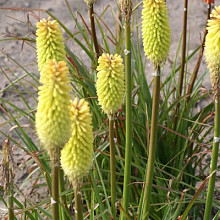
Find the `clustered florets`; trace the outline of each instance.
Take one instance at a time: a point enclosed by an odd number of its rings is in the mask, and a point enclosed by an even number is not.
[[[159,65],[164,61],[168,55],[170,46],[170,35],[171,37],[168,16],[168,14],[166,4],[164,0],[144,0],[143,3],[144,4],[142,12],[142,33],[143,43],[145,54],[154,64]]]
[[[70,136],[71,132],[70,117],[70,111],[68,107],[70,103],[70,87],[69,83],[70,81],[68,76],[69,72],[68,68],[65,62],[63,61],[56,62],[55,60],[48,60],[43,69],[41,73],[40,81],[43,86],[39,86],[38,99],[38,103],[36,117],[36,130],[39,138],[42,143],[48,151],[50,153],[54,149],[63,147],[68,140]]]
[[[71,114],[72,132],[71,137],[68,142],[62,150],[61,153],[61,165],[66,175],[67,175],[71,182],[75,183],[88,173],[92,163],[93,151],[93,143],[92,122],[92,118],[89,107],[88,102],[83,99],[79,100],[76,97],[71,103],[70,107]]]
[[[96,83],[98,99],[99,103],[106,114],[109,115],[116,113],[121,107],[124,101],[125,85],[124,78],[125,78],[123,61],[120,55],[116,54],[113,56],[114,55],[105,54],[101,54],[103,55],[99,57],[98,62],[99,64],[97,68],[98,73],[97,74],[97,83]]]
[[[50,17],[46,20],[47,19],[42,19],[41,21],[37,23],[37,28],[38,28],[36,32],[37,38],[36,40],[37,50],[38,63],[39,71],[41,71],[43,67],[47,60],[51,59],[55,59],[57,61],[65,60],[65,55],[66,55],[64,42],[63,41],[62,33],[56,20],[50,21]]]
[[[206,37],[205,46],[205,57],[208,67],[210,71],[210,76],[212,84],[214,95],[220,97],[220,6],[216,6],[211,15],[211,19],[208,20],[208,26],[207,28],[208,32]]]

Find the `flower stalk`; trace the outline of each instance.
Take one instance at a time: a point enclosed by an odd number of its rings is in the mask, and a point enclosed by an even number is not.
[[[39,92],[38,103],[36,117],[36,130],[40,141],[49,154],[52,165],[52,193],[51,197],[52,213],[52,220],[59,220],[59,184],[60,154],[60,150],[66,143],[69,139],[71,132],[70,115],[70,111],[68,107],[70,100],[70,90],[69,81],[70,81],[68,76],[69,72],[68,68],[65,62],[63,61],[56,62],[55,60],[48,60],[42,70],[41,75],[40,81],[43,85],[39,87]]]
[[[114,137],[114,115],[121,107],[124,101],[124,94],[125,90],[124,79],[125,78],[124,73],[124,69],[123,60],[119,54],[111,55],[107,54],[103,54],[99,57],[98,62],[99,64],[97,68],[98,73],[97,74],[97,82],[96,84],[98,100],[101,107],[104,112],[108,115],[109,121],[109,132],[110,154],[110,162],[111,184],[111,207],[112,213],[114,220],[116,217],[116,212],[115,208],[116,198],[116,167]]]
[[[83,216],[82,201],[81,194],[79,184],[77,183],[78,184],[73,183],[75,194],[75,212],[76,220],[83,220]]]
[[[212,206],[214,192],[216,176],[218,157],[219,146],[220,140],[220,40],[219,36],[220,26],[220,6],[216,6],[211,15],[210,14],[211,19],[208,20],[208,28],[207,26],[208,33],[206,37],[205,48],[205,56],[208,67],[210,71],[210,75],[215,101],[215,108],[214,131],[214,135],[213,142],[212,155],[210,171],[210,177],[208,185],[208,189],[205,208],[204,220],[208,220],[211,218]]]
[[[68,178],[72,184],[75,191],[75,208],[76,220],[83,220],[83,215],[80,187],[79,187],[82,181],[84,176],[88,175],[89,169],[91,168],[93,155],[93,141],[94,141],[92,129],[92,117],[89,106],[88,102],[83,99],[76,98],[70,103],[69,108],[71,113],[71,117],[72,131],[71,136],[68,142],[61,151],[61,158],[60,156],[61,165],[65,174]]]
[[[208,186],[208,190],[207,195],[205,209],[204,218],[202,219],[207,220],[208,220],[211,218],[212,204],[214,192],[216,176],[217,167],[218,157],[219,146],[220,138],[220,100],[219,96],[216,100],[215,107],[215,111],[214,130],[214,138],[212,152],[211,168],[210,171],[211,176],[209,180]]]
[[[151,128],[149,150],[148,158],[148,162],[146,168],[146,180],[144,188],[142,219],[147,220],[149,219],[149,215],[151,195],[153,179],[155,159],[156,148],[157,144],[157,133],[159,114],[160,87],[160,76],[161,72],[160,65],[165,62],[169,52],[170,46],[170,31],[168,15],[166,4],[164,0],[160,0],[156,1],[152,0],[144,0],[144,6],[142,12],[142,35],[145,54],[151,61],[154,65],[155,68],[154,81],[153,98],[151,122]]]
[[[116,166],[115,153],[114,136],[114,117],[115,116],[111,115],[109,117],[109,134],[110,152],[110,164],[111,182],[111,206],[113,219],[116,219],[116,211],[115,207],[116,199]]]
[[[122,206],[125,212],[128,213],[128,209],[130,193],[130,188],[129,183],[130,185],[131,169],[131,165],[132,143],[132,85],[131,64],[131,26],[130,22],[132,11],[132,1],[130,0],[119,0],[119,4],[121,9],[122,15],[123,21],[124,19],[125,33],[125,47],[124,51],[125,55],[125,82],[126,104],[126,138],[125,143],[126,141],[125,148],[125,163],[124,174],[123,191]],[[126,219],[122,211],[121,215],[121,219]]]
[[[144,200],[143,213],[143,220],[148,220],[149,218],[150,203],[152,187],[153,177],[154,171],[155,155],[157,143],[157,130],[158,126],[159,110],[160,89],[160,67],[158,66],[155,71],[156,71],[156,76],[154,76],[154,80],[153,99],[152,113],[151,124],[151,132],[149,150],[147,168],[146,179],[145,184],[144,195],[143,202]]]
[[[127,213],[128,209],[130,192],[130,188],[129,183],[130,185],[131,169],[131,164],[132,144],[132,86],[131,65],[131,31],[130,22],[125,22],[125,51],[127,51],[127,54],[125,54],[125,70],[126,96],[126,135],[125,156],[125,168],[124,173],[123,194],[123,201],[122,206]]]
[[[60,161],[60,149],[58,148],[53,152],[53,156],[51,157],[52,165],[52,195],[51,199],[52,209],[52,218],[53,220],[57,220],[61,219],[59,217],[59,179]]]

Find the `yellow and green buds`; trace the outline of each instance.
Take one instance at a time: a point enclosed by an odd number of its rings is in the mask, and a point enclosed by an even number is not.
[[[143,3],[144,4],[142,12],[142,33],[143,43],[145,54],[156,66],[160,65],[165,60],[168,55],[170,47],[170,36],[171,38],[169,23],[168,14],[166,5],[165,0],[144,0]]]
[[[54,59],[57,61],[65,61],[65,57],[66,53],[65,51],[65,47],[61,31],[58,23],[56,20],[50,21],[50,17],[46,20],[47,19],[42,19],[41,21],[37,23],[37,28],[38,28],[36,32],[37,38],[36,40],[37,50],[38,63],[39,71],[41,71],[44,65],[48,59]]]
[[[68,142],[65,146],[61,151],[61,165],[65,173],[68,177],[70,181],[74,183],[78,182],[81,178],[87,174],[90,168],[92,163],[93,151],[93,143],[92,122],[92,118],[89,107],[88,102],[83,99],[79,100],[76,97],[73,102],[72,100],[69,108],[71,112],[72,134]]]
[[[70,111],[68,107],[70,103],[70,87],[69,83],[70,81],[68,75],[69,71],[65,61],[61,61],[57,62],[54,60],[48,60],[43,69],[40,80],[42,84],[39,88],[39,92],[38,103],[36,117],[36,129],[39,139],[48,151],[50,155],[54,149],[58,147],[62,148],[66,144],[69,139],[71,134]]]
[[[125,78],[123,60],[120,55],[117,54],[113,55],[105,54],[101,54],[103,55],[99,57],[98,62],[99,64],[97,68],[98,73],[97,74],[97,81],[96,85],[99,104],[100,104],[104,112],[108,115],[114,114],[115,113],[120,109],[122,104],[123,104],[125,91]]]
[[[212,11],[211,18],[208,22],[208,28],[207,26],[208,33],[206,37],[205,46],[205,57],[208,67],[210,71],[210,76],[212,84],[214,95],[220,97],[220,6],[216,6],[214,10]]]

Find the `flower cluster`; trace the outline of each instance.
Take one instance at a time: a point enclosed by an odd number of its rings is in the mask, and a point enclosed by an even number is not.
[[[69,72],[66,62],[62,61],[48,60],[43,70],[42,71],[40,81],[43,85],[39,87],[38,98],[39,102],[38,103],[36,117],[36,130],[39,138],[42,143],[50,154],[54,149],[58,147],[62,147],[66,144],[70,137],[71,132],[70,115],[70,111],[68,107],[70,103],[70,87],[69,83],[70,81],[68,76]]]
[[[61,165],[63,169],[65,174],[67,175],[71,182],[75,183],[88,173],[92,163],[93,151],[93,143],[92,122],[92,118],[89,107],[88,102],[83,99],[79,100],[76,98],[71,102],[70,106],[72,127],[72,133],[70,138],[68,142],[62,150],[61,153]]]
[[[220,6],[216,6],[211,15],[211,19],[208,20],[208,28],[207,26],[208,33],[206,37],[205,48],[205,57],[208,67],[210,71],[210,75],[214,94],[216,96],[220,96]]]
[[[169,24],[167,8],[166,5],[165,0],[144,0],[143,3],[144,4],[142,12],[142,34],[144,50],[146,55],[154,64],[158,65],[165,60],[168,55],[170,46],[170,39],[171,37]]]
[[[108,115],[110,115],[116,113],[121,107],[124,101],[125,87],[125,76],[124,69],[123,60],[120,55],[117,54],[113,55],[105,54],[101,54],[103,55],[99,57],[98,62],[99,64],[97,68],[98,73],[97,74],[97,81],[96,85],[99,104],[100,104],[104,112]]]
[[[39,70],[40,72],[43,68],[43,67],[47,60],[51,59],[55,59],[57,61],[65,61],[65,57],[66,53],[65,51],[65,47],[61,31],[58,23],[56,20],[50,21],[50,17],[46,20],[47,19],[42,19],[41,21],[37,23],[37,28],[38,28],[36,32],[37,37],[36,41],[37,49],[38,64]]]

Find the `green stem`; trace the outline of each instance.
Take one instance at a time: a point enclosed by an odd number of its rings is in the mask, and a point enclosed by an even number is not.
[[[97,39],[95,25],[94,19],[94,15],[93,4],[92,4],[88,6],[89,8],[90,21],[91,25],[92,37],[95,49],[96,54],[96,58],[98,58],[100,56],[100,52]]]
[[[78,183],[74,184],[73,185],[75,189],[75,210],[76,220],[83,220],[83,216],[82,203],[81,194],[80,189]]]
[[[218,158],[219,143],[220,133],[220,97],[217,97],[216,99],[215,108],[215,112],[214,131],[214,139],[213,143],[212,156],[210,174],[211,176],[209,180],[207,196],[206,201],[205,212],[203,220],[210,220],[211,218],[212,204],[214,191],[215,185],[216,173]]]
[[[14,216],[13,205],[13,194],[12,194],[8,196],[8,220],[14,220]]]
[[[61,215],[62,219],[66,219],[68,218],[67,215],[66,210],[68,210],[66,202],[66,196],[64,195],[60,197],[60,207]],[[59,190],[60,196],[65,190],[64,174],[64,173],[62,168],[60,166],[59,173]]]
[[[53,220],[57,220],[61,219],[59,217],[59,178],[60,160],[59,158],[60,152],[58,149],[57,151],[55,150],[52,155],[52,197],[51,201],[52,205],[52,218]]]
[[[159,108],[160,88],[160,68],[159,66],[156,70],[157,74],[154,77],[154,81],[153,100],[152,116],[151,121],[151,132],[149,150],[148,161],[147,166],[146,179],[144,191],[144,197],[143,216],[143,220],[147,220],[149,219],[149,215],[150,203],[152,187],[154,170],[155,156],[157,141],[158,117],[159,119]]]
[[[111,182],[111,206],[113,218],[116,219],[116,211],[115,207],[116,199],[116,168],[115,163],[116,165],[115,154],[114,137],[114,127],[113,129],[114,121],[114,116],[110,115],[109,118],[109,134],[110,152],[110,164]]]
[[[9,174],[8,193],[8,220],[14,220],[14,210],[13,203],[14,191],[13,187],[14,177],[11,165],[10,166],[10,161],[9,164],[9,171],[8,169]],[[8,160],[11,161],[12,161],[12,159]],[[9,157],[10,159],[10,155],[9,153]]]
[[[123,208],[126,212],[128,211],[129,197],[130,192],[129,194],[130,189],[129,184],[130,184],[131,168],[132,139],[132,95],[131,78],[132,80],[131,73],[131,35],[130,22],[129,21],[125,22],[125,71],[126,91],[126,136],[125,157],[125,166],[124,173],[123,194],[123,200],[122,204]],[[124,219],[123,214],[122,215],[122,219]]]

